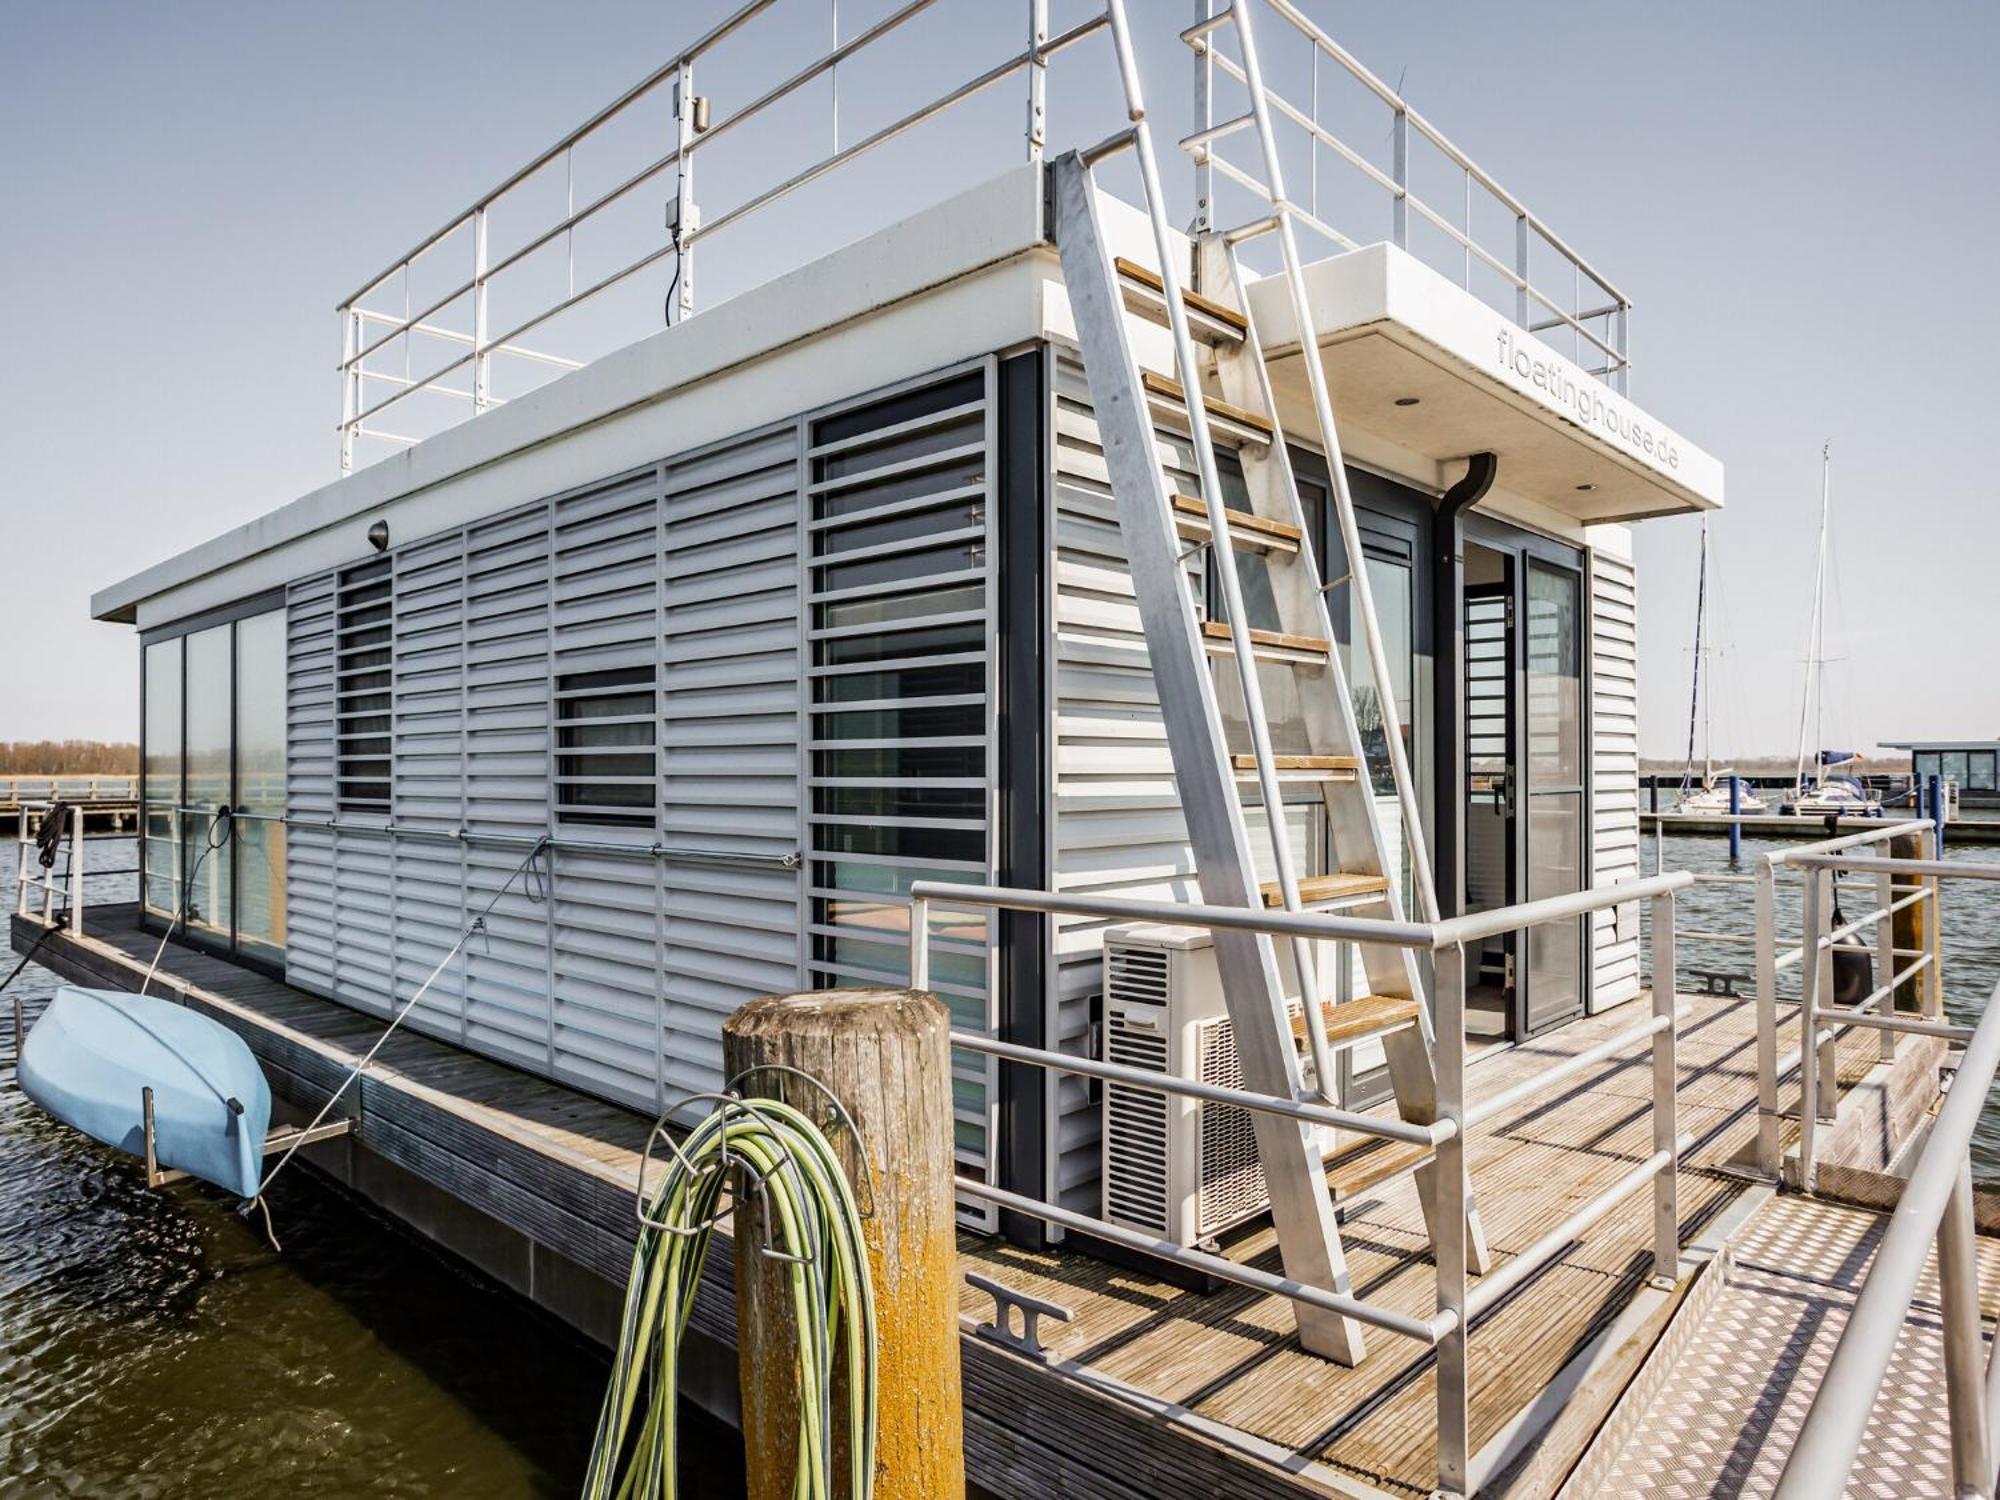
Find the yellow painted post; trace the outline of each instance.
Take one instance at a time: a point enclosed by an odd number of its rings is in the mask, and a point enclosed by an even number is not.
[[[948,1012],[935,996],[915,990],[844,989],[765,997],[740,1008],[724,1025],[725,1071],[732,1077],[757,1068],[796,1068],[830,1089],[852,1116],[858,1141],[836,1126],[824,1127],[861,1204],[876,1302],[878,1331],[878,1437],[875,1492],[879,1500],[924,1500],[964,1494],[963,1425],[959,1350],[952,1102]],[[739,1367],[748,1500],[790,1500],[796,1471],[796,1338],[784,1265],[760,1254],[764,1228],[754,1196],[739,1204],[735,1218]],[[753,1073],[740,1086],[747,1096],[779,1097],[817,1122],[828,1118],[826,1098],[794,1075],[776,1071]],[[844,1448],[835,1458],[836,1494],[846,1494]],[[835,1391],[833,1411],[844,1409],[845,1392]]]

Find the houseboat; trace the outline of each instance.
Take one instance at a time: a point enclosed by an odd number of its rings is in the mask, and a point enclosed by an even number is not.
[[[934,9],[920,0],[843,35],[803,67],[748,72],[744,49],[784,11],[754,0],[343,301],[338,477],[96,594],[93,617],[134,627],[143,678],[142,895],[130,929],[98,930],[100,973],[174,922],[176,991],[275,1037],[279,1096],[309,1106],[327,1083],[311,1039],[391,1016],[450,955],[405,1024],[428,1058],[361,1090],[359,1132],[319,1153],[354,1185],[580,1323],[601,1330],[629,1247],[631,1200],[613,1187],[647,1121],[723,1084],[723,1020],[766,993],[909,983],[913,966],[952,1010],[964,1257],[1051,1300],[1080,1265],[1106,1320],[1052,1365],[984,1352],[966,1391],[975,1480],[998,1493],[1467,1493],[1511,1464],[1542,1494],[1568,1471],[1530,1453],[1578,1376],[1684,1291],[1674,1233],[1697,1239],[1741,1188],[1716,1175],[1677,1222],[1672,1130],[1644,1163],[1660,1202],[1642,1270],[1559,1268],[1492,1316],[1527,1318],[1458,1412],[1416,1437],[1382,1437],[1415,1367],[1354,1337],[1342,1297],[1382,1246],[1475,1272],[1516,1257],[1514,1277],[1420,1325],[1447,1347],[1526,1274],[1605,1160],[1583,1132],[1464,1190],[1460,1084],[1467,1041],[1506,1069],[1561,1055],[1573,1075],[1642,1018],[1641,891],[1671,954],[1671,879],[1640,873],[1634,529],[1722,505],[1723,464],[1629,390],[1627,295],[1294,5],[1205,7],[1184,34],[1199,87],[1140,69],[1180,31],[1143,6],[1050,29],[1046,4],[983,8],[958,39],[949,87],[843,131],[838,84]],[[1268,1351],[1228,1317],[1179,1346],[1207,1397],[1116,1354],[1150,1334],[1127,1315],[1232,1253],[1242,1287],[1307,1284],[1339,1293],[1279,1315]],[[1425,1143],[1407,1223],[1341,1235],[1379,1174],[1355,1131],[1213,1109],[1189,1134],[1131,1069],[1294,1100]],[[820,189],[926,139],[919,200],[871,223],[858,185],[829,236]],[[722,148],[807,95],[834,110],[808,161],[757,172]],[[520,293],[512,283],[633,203],[652,227],[618,259]],[[1383,151],[1267,79],[1311,65],[1380,117]],[[1014,161],[974,174],[953,133],[1004,89],[1028,122],[1001,130]],[[576,313],[636,287],[657,325],[555,339]],[[644,108],[670,120],[629,163],[583,179],[578,164]],[[1276,945],[1218,922],[1225,906],[1294,925]],[[982,1041],[1076,1061],[1076,1070],[1006,1066]],[[1214,1393],[1283,1375],[1283,1394],[1216,1410]],[[1514,1209],[1541,1181],[1557,1206],[1523,1239]],[[696,294],[741,263],[759,274],[723,301]],[[1287,196],[1280,161],[1303,149],[1320,165]],[[222,856],[196,862],[225,804],[235,831]],[[939,886],[1043,896],[947,905]],[[465,1216],[504,1224],[527,1248],[501,1252]],[[1646,1035],[1675,1027],[1671,975]],[[1418,160],[1450,182],[1428,202]],[[443,1098],[484,1088],[477,1117]]]

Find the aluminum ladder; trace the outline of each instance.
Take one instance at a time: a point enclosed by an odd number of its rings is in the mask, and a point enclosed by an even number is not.
[[[1169,226],[1123,0],[1106,5],[1131,126],[1090,149],[1051,162],[1052,223],[1205,902],[1403,917],[1375,810],[1372,781],[1262,349],[1241,303],[1240,244],[1270,233],[1279,238],[1301,348],[1318,350],[1244,0],[1183,34],[1195,46],[1232,19],[1239,29],[1251,112],[1182,143],[1198,153],[1225,133],[1255,127],[1262,144],[1271,216],[1252,226],[1207,239],[1202,251],[1222,297],[1184,291],[1175,235]],[[1292,940],[1289,966],[1303,1004],[1295,1021],[1275,944],[1257,935],[1216,931],[1213,940],[1246,1087],[1288,1097],[1330,1095],[1337,1053],[1379,1038],[1401,1117],[1426,1124],[1438,1117],[1431,1023],[1410,949],[1362,944],[1369,995],[1327,1005],[1311,942]],[[1351,1290],[1323,1156],[1311,1129],[1262,1113],[1253,1122],[1287,1276],[1344,1293]],[[1129,148],[1137,156],[1159,269],[1114,255],[1099,219],[1092,175],[1097,163]],[[1382,693],[1388,760],[1411,843],[1412,878],[1427,920],[1438,915],[1414,791],[1392,693]],[[1316,786],[1332,838],[1335,868],[1325,876],[1301,877],[1290,845],[1285,788]],[[1346,556],[1364,557],[1322,367],[1304,358]],[[1435,1162],[1417,1168],[1418,1186],[1443,1276],[1462,1245],[1468,1270],[1484,1271],[1487,1250],[1468,1192],[1465,1233],[1439,1237]],[[1354,1319],[1299,1307],[1301,1344],[1341,1364],[1357,1364],[1366,1351]],[[1203,493],[1195,498],[1172,492],[1154,433],[1160,421],[1188,433]],[[1127,320],[1134,313],[1169,329],[1178,380],[1140,368]],[[1390,678],[1364,567],[1327,587],[1349,587],[1378,685]],[[1236,446],[1252,509],[1229,509],[1215,458],[1218,438]],[[1252,626],[1243,584],[1244,557],[1258,558],[1277,628]],[[1196,597],[1187,559],[1203,550],[1213,556],[1220,618],[1207,616]],[[1262,882],[1241,788],[1257,789],[1275,881]],[[1285,700],[1298,749],[1274,749],[1262,669]],[[1302,1027],[1315,1077],[1306,1082],[1294,1039]]]

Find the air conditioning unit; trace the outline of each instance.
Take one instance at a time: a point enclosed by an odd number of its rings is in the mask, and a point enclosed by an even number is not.
[[[1109,1081],[1103,1090],[1102,1179],[1106,1220],[1186,1245],[1200,1245],[1268,1209],[1268,1196],[1248,1112]],[[1104,1058],[1109,1062],[1225,1087],[1241,1088],[1243,1081],[1210,933],[1205,928],[1141,923],[1107,930],[1104,939]],[[1335,1142],[1330,1128],[1323,1133],[1322,1150],[1330,1153]],[[1291,968],[1289,955],[1280,944],[1281,973]],[[1302,1062],[1310,1073],[1310,1061],[1301,1042]],[[1297,1014],[1296,983],[1291,1006]]]

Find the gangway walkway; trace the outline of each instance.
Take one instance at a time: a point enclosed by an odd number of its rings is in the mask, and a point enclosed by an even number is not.
[[[1722,1273],[1710,1296],[1689,1307],[1605,1427],[1592,1456],[1562,1492],[1563,1500],[1722,1500],[1772,1495],[1880,1245],[1886,1217],[1792,1194],[1772,1199],[1730,1240],[1715,1270]],[[1848,1486],[1849,1495],[1897,1500],[1953,1494],[1938,1283],[1934,1255],[1910,1307]],[[2000,1241],[1978,1241],[1981,1305],[1991,1309],[2000,1293]]]

